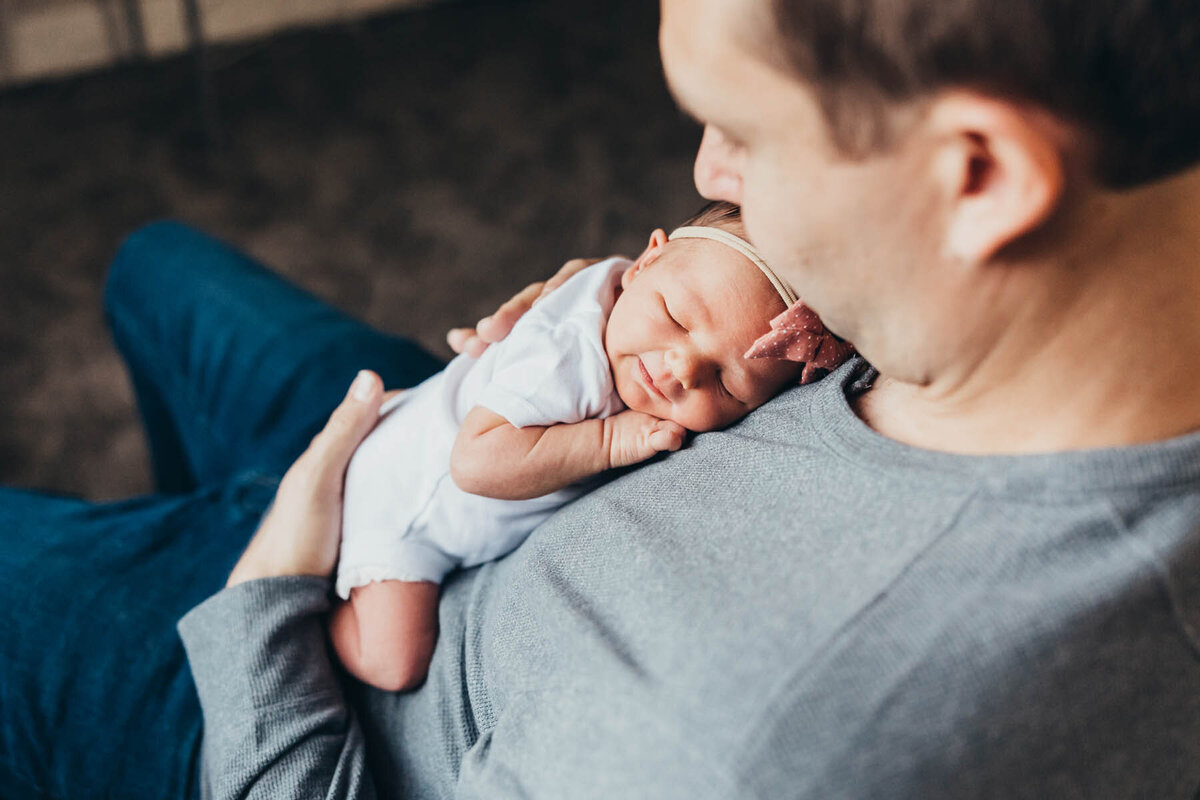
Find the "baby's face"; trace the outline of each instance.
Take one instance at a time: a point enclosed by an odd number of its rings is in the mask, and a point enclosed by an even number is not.
[[[676,422],[695,432],[720,429],[733,423],[798,379],[802,365],[771,359],[746,360],[742,356],[752,343],[769,329],[769,320],[786,309],[783,301],[755,265],[731,247],[706,239],[683,239],[667,243],[646,263],[646,254],[622,276],[622,292],[615,302],[606,328],[605,345],[619,395],[627,407]]]

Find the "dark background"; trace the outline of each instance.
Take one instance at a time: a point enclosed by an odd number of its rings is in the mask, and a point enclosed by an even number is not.
[[[702,203],[691,184],[691,161],[700,132],[679,114],[666,92],[657,53],[657,4],[648,0],[513,0],[451,3],[211,50],[208,61],[219,126],[203,126],[195,60],[187,56],[0,92],[0,483],[80,494],[97,499],[122,497],[151,490],[148,457],[127,375],[104,326],[101,299],[105,269],[123,235],[145,221],[167,216],[188,221],[239,246],[321,297],[383,329],[408,335],[446,357],[445,330],[475,321],[530,281],[547,277],[568,257],[639,252],[652,227],[676,224]],[[221,136],[218,148],[205,144],[206,132]]]

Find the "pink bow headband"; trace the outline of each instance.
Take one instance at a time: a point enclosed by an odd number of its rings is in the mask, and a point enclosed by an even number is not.
[[[855,353],[853,346],[839,338],[827,329],[814,311],[800,300],[790,285],[773,271],[754,247],[747,241],[723,229],[705,226],[685,226],[670,233],[669,240],[680,238],[702,238],[720,242],[736,250],[750,260],[769,280],[787,306],[786,310],[770,321],[770,331],[757,339],[742,357],[749,359],[770,358],[800,362],[804,364],[799,383],[804,384],[817,380],[843,363]]]

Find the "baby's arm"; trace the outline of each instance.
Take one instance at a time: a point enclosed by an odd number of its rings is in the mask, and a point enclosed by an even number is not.
[[[437,618],[439,587],[437,583],[384,580],[353,588],[349,600],[335,606],[330,619],[330,636],[339,659],[349,672],[364,682],[386,691],[398,691],[415,688],[424,680],[437,638],[438,626]]]
[[[503,417],[484,407],[475,407],[467,415],[459,431],[451,456],[451,477],[464,492],[500,499],[527,499],[547,494],[608,470],[641,462],[659,452],[678,450],[687,431],[676,423],[631,410],[602,419],[589,419],[577,423],[516,428]]]

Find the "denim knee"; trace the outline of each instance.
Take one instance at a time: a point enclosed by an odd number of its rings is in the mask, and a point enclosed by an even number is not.
[[[194,245],[198,237],[205,237],[202,233],[182,223],[171,220],[161,220],[145,224],[128,235],[123,241],[111,263],[106,280],[104,292],[104,312],[110,323],[114,316],[132,308],[144,307],[146,301],[162,296],[178,281],[172,279],[172,274],[183,260],[171,258],[172,253]]]

